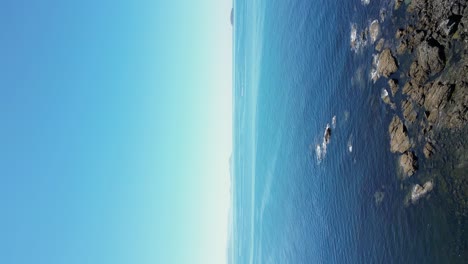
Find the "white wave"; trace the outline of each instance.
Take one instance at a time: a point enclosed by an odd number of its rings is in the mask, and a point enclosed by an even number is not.
[[[381,99],[385,99],[389,95],[387,90],[384,88],[383,88],[381,92]]]
[[[361,0],[361,3],[364,5],[368,5],[370,2],[370,0]]]
[[[356,23],[351,23],[350,38],[350,45],[352,50],[356,53],[358,52],[367,45],[367,35],[369,30],[370,29],[366,28],[359,32]]]
[[[332,119],[332,128],[335,129],[336,127],[336,116],[333,116]]]

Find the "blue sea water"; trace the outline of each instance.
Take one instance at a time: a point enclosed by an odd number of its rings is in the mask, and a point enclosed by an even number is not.
[[[363,5],[361,0],[312,1],[294,0],[236,0],[234,6],[234,128],[232,234],[229,242],[228,259],[230,263],[463,263],[463,259],[457,251],[464,238],[458,236],[453,220],[443,209],[443,203],[435,195],[417,205],[405,206],[404,201],[409,189],[397,177],[395,156],[389,152],[388,126],[390,117],[387,108],[380,99],[380,90],[371,81],[369,75],[371,66],[373,49],[369,48],[355,53],[350,47],[350,34],[352,22],[363,27],[378,17],[382,7],[391,13],[390,1],[371,1],[369,5]],[[325,126],[331,124],[332,116],[336,116],[336,124],[323,159],[317,159],[316,146],[322,144]],[[382,192],[385,196],[380,204],[375,201],[375,192]]]

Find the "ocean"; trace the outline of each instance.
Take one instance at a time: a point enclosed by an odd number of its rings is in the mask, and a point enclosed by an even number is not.
[[[228,252],[229,263],[465,263],[467,243],[460,230],[464,228],[445,208],[444,200],[437,196],[437,187],[430,196],[414,205],[404,205],[411,182],[419,183],[417,179],[409,179],[405,182],[398,178],[396,156],[390,152],[388,125],[391,119],[388,108],[380,98],[382,88],[370,78],[374,50],[371,45],[355,50],[351,49],[350,38],[352,26],[366,27],[385,10],[389,20],[392,10],[390,1],[338,0],[334,1],[273,0],[237,0],[234,4],[234,113],[232,185],[232,229]],[[330,143],[324,144],[324,132],[328,124],[331,129]]]

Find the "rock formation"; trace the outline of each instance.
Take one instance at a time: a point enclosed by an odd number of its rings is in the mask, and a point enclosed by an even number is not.
[[[417,169],[417,161],[416,157],[413,152],[408,151],[401,155],[399,161],[400,167],[402,168],[403,172],[404,175],[408,177],[412,176],[416,171]]]
[[[434,185],[432,181],[428,181],[422,186],[418,184],[414,185],[411,192],[411,201],[414,203],[418,201],[420,199],[428,194],[433,189]]]
[[[398,84],[397,80],[393,79],[389,79],[388,81],[388,85],[389,85],[393,98],[395,96],[398,90]]]
[[[388,48],[383,50],[379,56],[377,66],[377,74],[388,78],[392,73],[396,72],[398,68],[396,62],[395,58],[392,55],[391,51]]]
[[[404,100],[402,103],[402,108],[403,116],[406,121],[410,123],[414,123],[416,121],[417,115],[416,111],[414,110],[413,105],[410,100]]]
[[[424,155],[426,159],[430,158],[434,153],[435,151],[434,146],[429,142],[427,142],[424,147],[423,150]]]
[[[411,146],[409,138],[407,134],[407,132],[406,128],[399,117],[395,116],[394,116],[389,126],[390,142],[390,151],[393,153],[400,152],[398,153],[403,153],[407,151]]]

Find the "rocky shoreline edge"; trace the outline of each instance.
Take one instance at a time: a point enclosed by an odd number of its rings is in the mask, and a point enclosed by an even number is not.
[[[415,0],[409,1],[395,0],[387,22],[389,29],[395,28],[394,33],[381,34],[380,26],[375,25],[359,35],[352,33],[351,47],[356,49],[359,38],[366,39],[368,33],[371,37],[371,42],[378,54],[374,56],[372,78],[376,86],[385,82],[381,95],[383,102],[387,104],[392,117],[388,129],[391,152],[398,155],[397,162],[402,180],[416,176],[420,184],[411,185],[405,204],[416,203],[422,198],[427,196],[435,189],[447,196],[459,216],[468,217],[468,50],[468,9],[466,0]]]

